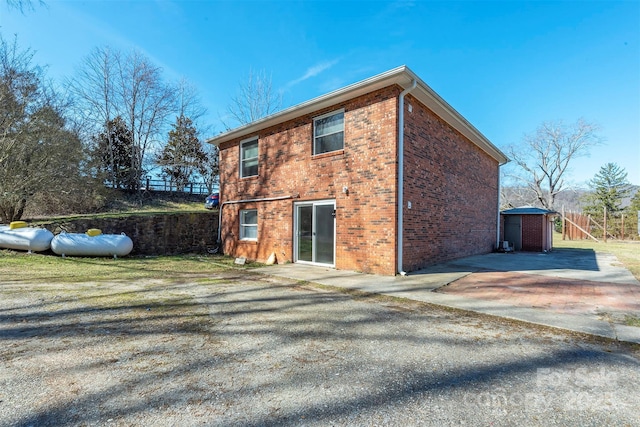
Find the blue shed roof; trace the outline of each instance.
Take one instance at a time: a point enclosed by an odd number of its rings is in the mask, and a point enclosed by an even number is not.
[[[501,211],[501,214],[506,215],[550,215],[557,214],[557,212],[547,209],[530,206],[524,206],[522,207],[514,208]]]

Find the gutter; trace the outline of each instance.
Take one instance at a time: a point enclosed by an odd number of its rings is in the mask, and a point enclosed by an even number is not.
[[[398,244],[397,255],[397,270],[400,275],[404,276],[407,273],[403,271],[403,220],[404,198],[404,191],[403,187],[404,179],[404,101],[405,95],[412,91],[417,85],[417,80],[413,79],[411,86],[403,90],[399,96],[398,132],[398,207],[397,240]]]
[[[221,228],[222,222],[222,215],[224,206],[230,204],[236,204],[256,202],[264,202],[284,200],[297,198],[298,196],[288,195],[290,196],[285,196],[265,198],[248,199],[240,200],[236,200],[226,201],[221,204],[220,203],[219,212],[218,236],[217,241],[219,250],[223,249],[222,248]]]

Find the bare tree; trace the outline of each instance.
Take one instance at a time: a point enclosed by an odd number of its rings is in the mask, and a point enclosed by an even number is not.
[[[121,117],[131,133],[133,144],[130,169],[134,175],[132,182],[139,184],[145,169],[145,156],[152,146],[159,145],[163,138],[169,116],[176,111],[176,88],[163,81],[160,68],[155,66],[140,52],[132,51],[126,55],[108,48],[96,48],[85,60],[79,70],[76,78],[70,82],[70,88],[79,101],[78,106],[91,132],[95,134],[103,130],[116,117]],[[108,157],[114,162],[114,156]],[[113,145],[111,149],[115,153]]]
[[[34,2],[42,6],[46,4],[43,0],[39,0],[35,2],[31,0],[6,0],[9,9],[15,9],[19,11],[19,12],[23,14],[27,11],[31,11],[35,10]]]
[[[152,144],[159,143],[163,138],[163,130],[167,123],[167,119],[176,108],[175,101],[175,89],[163,82],[160,68],[153,65],[139,52],[133,51],[123,59],[119,57],[118,66],[118,86],[116,90],[124,112],[123,116],[133,136],[134,148],[131,169],[135,174],[139,183],[144,173],[143,167],[146,153]]]
[[[203,136],[211,133],[211,126],[206,124],[201,120],[207,115],[207,110],[204,106],[196,88],[185,80],[183,78],[177,86],[178,110],[179,117],[188,117],[195,128],[199,144],[198,148],[194,146],[191,155],[195,156],[199,159],[195,168],[199,177],[210,193],[219,181],[218,156],[218,150],[216,146],[206,143]],[[168,148],[165,146],[164,151]]]
[[[280,94],[276,94],[273,90],[271,76],[267,76],[265,71],[255,73],[251,69],[246,82],[240,84],[237,95],[232,98],[227,108],[227,115],[234,121],[241,125],[249,123],[276,112],[281,107],[282,99]],[[232,128],[223,119],[223,124],[228,129]]]
[[[204,107],[197,88],[185,79],[183,78],[178,83],[175,88],[177,101],[177,116],[188,117],[197,127],[199,133],[208,132],[208,129],[204,127],[200,121],[207,113],[207,109]]]
[[[530,203],[528,199],[530,199],[531,193],[527,187],[509,186],[502,185],[500,188],[500,209],[508,209],[522,206],[526,205]]]
[[[116,79],[116,70],[119,54],[106,47],[94,49],[87,57],[82,66],[77,71],[76,77],[68,83],[70,91],[77,100],[75,116],[86,125],[81,128],[85,131],[84,140],[101,141],[100,134],[105,136],[103,147],[94,147],[94,151],[101,152],[98,168],[107,172],[107,180],[115,186],[118,181],[116,177],[117,149],[113,134],[110,130],[110,125],[118,115],[116,96],[114,84]]]
[[[203,181],[209,192],[212,193],[214,188],[219,184],[219,151],[217,146],[208,143],[204,143],[203,148],[205,155],[205,160],[200,164],[199,173],[203,179]]]
[[[509,147],[507,151],[517,168],[510,173],[505,177],[532,191],[533,199],[543,207],[553,210],[557,194],[566,188],[567,184],[565,177],[572,160],[587,154],[592,147],[601,143],[602,139],[597,134],[599,127],[580,118],[574,125],[566,126],[559,122],[546,122],[539,126],[534,134],[525,136],[521,144]]]

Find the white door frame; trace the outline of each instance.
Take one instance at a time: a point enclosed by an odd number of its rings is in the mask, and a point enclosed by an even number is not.
[[[325,199],[323,200],[308,201],[298,202],[294,202],[294,206],[293,241],[293,259],[294,263],[315,265],[335,268],[336,254],[336,219],[335,215],[336,203],[335,199]],[[312,207],[312,235],[315,235],[316,231],[316,206],[326,206],[329,205],[333,206],[334,213],[333,224],[333,263],[327,263],[315,262],[315,254],[316,250],[315,239],[312,239],[312,261],[300,260],[298,259],[299,239],[299,207],[309,206]]]

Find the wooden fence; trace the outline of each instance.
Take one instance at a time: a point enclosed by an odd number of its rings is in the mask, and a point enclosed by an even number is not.
[[[582,213],[565,212],[563,208],[562,217],[562,240],[581,240],[589,238],[598,241],[602,240],[606,242],[609,238],[625,240],[625,238],[635,239],[640,236],[640,223],[634,215],[623,214],[612,216],[604,209],[602,217],[595,219],[590,215],[586,215]]]
[[[570,213],[563,212],[562,217],[563,224],[562,225],[562,240],[581,240],[586,239],[590,236],[592,237],[589,232],[591,224],[590,223],[590,217],[580,213],[568,212]]]

